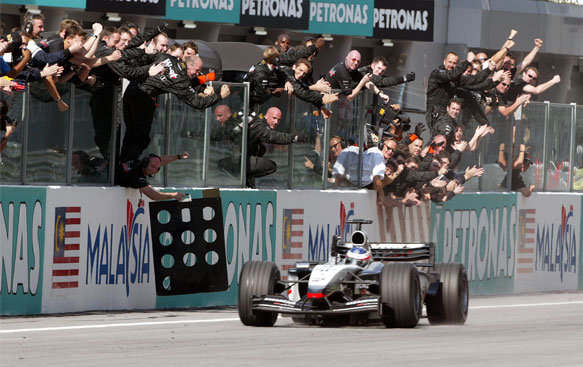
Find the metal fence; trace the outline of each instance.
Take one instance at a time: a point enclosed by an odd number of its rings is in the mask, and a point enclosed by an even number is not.
[[[112,108],[100,102],[91,87],[62,86],[61,94],[70,107],[67,112],[59,112],[56,105],[39,86],[31,85],[26,92],[9,97],[9,117],[19,123],[1,154],[0,179],[2,184],[49,185],[112,185],[116,153],[124,131],[121,107],[121,87],[114,87],[110,96]],[[495,112],[489,116],[496,133],[483,139],[477,152],[463,153],[459,171],[475,164],[485,168],[484,177],[466,183],[466,191],[508,191],[511,187],[510,180],[500,185],[510,168],[502,169],[499,161],[501,143],[507,157],[516,155],[518,147],[512,152],[514,129],[519,140],[523,142],[534,163],[522,175],[528,184],[534,184],[539,191],[583,191],[583,106],[535,102],[506,119]],[[232,94],[220,103],[228,106],[240,123],[241,131],[226,134],[213,115],[216,105],[205,110],[192,109],[172,95],[160,96],[151,134],[151,143],[147,152],[162,155],[188,151],[191,159],[178,161],[166,166],[150,182],[156,187],[245,187],[246,154],[248,103],[248,84],[229,84]],[[371,121],[375,97],[366,91],[350,102],[343,96],[340,101],[329,106],[333,113],[331,119],[323,119],[317,108],[294,97],[283,96],[271,99],[259,109],[263,113],[275,105],[283,111],[283,118],[276,130],[308,136],[308,142],[285,145],[268,145],[265,157],[277,163],[277,172],[255,181],[258,188],[301,189],[334,189],[328,174],[329,142],[331,137],[337,135],[362,147],[365,137],[365,124]],[[413,123],[424,120],[424,111],[409,111]],[[465,138],[470,139],[476,126],[472,120],[466,127]],[[403,101],[402,89],[389,90],[395,100]]]

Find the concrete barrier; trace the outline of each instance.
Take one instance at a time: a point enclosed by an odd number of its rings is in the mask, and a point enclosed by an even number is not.
[[[364,227],[371,239],[396,242],[433,241],[437,244],[437,259],[443,262],[461,262],[467,267],[471,294],[505,294],[525,292],[583,289],[581,233],[582,225],[581,207],[583,194],[536,193],[527,200],[513,193],[465,193],[442,205],[426,203],[419,207],[377,208],[375,193],[363,190],[351,191],[221,190],[229,290],[220,292],[170,296],[156,296],[150,218],[147,198],[142,198],[137,190],[120,188],[0,186],[0,315],[75,312],[80,311],[198,307],[236,304],[239,276],[243,263],[250,260],[267,260],[276,262],[285,276],[289,268],[298,260],[327,261],[332,235],[339,234],[346,238],[354,229],[345,221],[356,218],[374,219],[374,223]],[[194,198],[202,197],[202,190],[185,190]]]

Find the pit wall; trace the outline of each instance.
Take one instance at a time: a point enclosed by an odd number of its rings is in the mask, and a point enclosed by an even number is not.
[[[223,292],[170,296],[156,296],[151,229],[147,198],[141,196],[137,190],[118,188],[0,186],[0,315],[11,315],[74,312],[93,310],[150,309],[233,305],[237,303],[238,280],[243,263],[250,260],[276,261],[284,277],[294,263],[301,260],[326,261],[333,235],[341,234],[346,238],[354,229],[346,220],[358,218],[373,219],[375,223],[363,227],[372,241],[409,242],[432,241],[436,243],[437,262],[462,262],[467,270],[472,295],[498,294],[566,290],[583,290],[581,231],[583,227],[581,212],[583,194],[537,193],[526,199],[514,193],[465,193],[442,205],[426,203],[419,207],[377,208],[375,193],[368,191],[319,191],[221,190],[226,252],[226,267],[229,289]],[[202,197],[202,190],[185,190],[194,198]]]

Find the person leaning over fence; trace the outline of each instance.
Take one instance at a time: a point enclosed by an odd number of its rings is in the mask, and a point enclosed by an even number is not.
[[[177,59],[170,55],[161,53],[156,61],[162,64],[165,68],[162,74],[149,77],[129,94],[129,87],[124,96],[124,121],[126,129],[120,154],[120,162],[138,158],[150,143],[150,133],[156,107],[156,97],[164,93],[171,93],[190,106],[202,110],[215,104],[221,99],[225,98],[231,93],[229,88],[225,83],[220,90],[220,95],[215,93],[213,87],[208,87],[207,94],[203,97],[196,93],[191,84],[191,79],[195,78],[203,66],[202,60],[197,55],[186,58],[184,63],[180,63]]]
[[[137,159],[121,163],[117,166],[115,180],[115,184],[120,186],[138,189],[152,200],[162,200],[173,199],[180,200],[186,195],[181,192],[160,192],[154,189],[148,182],[148,177],[152,177],[159,171],[161,166],[177,160],[186,159],[190,157],[187,151],[180,154],[164,156],[161,157],[155,154],[151,154],[141,159]]]
[[[289,73],[286,73],[288,79],[285,84],[285,89],[290,95],[292,94],[305,101],[311,103],[315,106],[320,109],[325,119],[330,118],[331,114],[330,110],[324,107],[325,104],[329,104],[338,101],[338,93],[330,94],[324,94],[310,89],[308,84],[306,83],[305,78],[311,70],[312,66],[309,60],[303,58],[296,61]]]

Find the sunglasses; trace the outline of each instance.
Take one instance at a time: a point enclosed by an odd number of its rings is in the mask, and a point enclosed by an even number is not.
[[[337,149],[338,147],[341,143],[339,142],[330,146],[330,149]]]
[[[397,149],[394,149],[387,145],[384,145],[385,148],[389,151],[394,151]]]
[[[510,84],[506,83],[501,83],[501,85],[505,87],[509,87]]]
[[[526,74],[530,79],[534,80],[538,79],[536,78],[538,77],[531,74]]]

